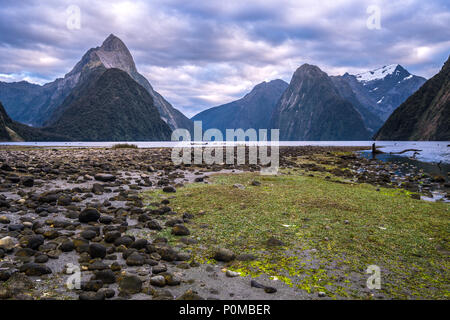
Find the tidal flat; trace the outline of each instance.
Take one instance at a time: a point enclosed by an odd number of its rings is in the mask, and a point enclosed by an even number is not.
[[[0,155],[0,299],[75,299],[92,300],[115,299],[449,299],[449,212],[447,176],[429,174],[406,164],[396,164],[359,157],[355,152],[362,149],[357,147],[302,147],[280,147],[280,169],[277,175],[262,176],[258,165],[173,165],[170,148],[57,148],[1,147]],[[371,274],[366,272],[369,266],[380,267],[381,289],[368,288],[367,282]],[[66,270],[71,266],[80,269],[80,288],[67,289],[67,280],[74,277]],[[438,201],[424,201],[437,192],[442,195]]]

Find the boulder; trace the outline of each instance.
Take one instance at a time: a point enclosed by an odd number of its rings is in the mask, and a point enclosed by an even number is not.
[[[100,219],[100,214],[97,209],[93,208],[86,208],[80,213],[79,217],[79,221],[83,223],[93,222],[98,221],[99,217]]]
[[[95,177],[95,180],[103,182],[111,182],[116,180],[116,176],[115,176],[111,174],[101,173],[97,173],[99,174],[95,174],[94,179]]]
[[[120,280],[119,285],[120,291],[127,294],[134,294],[139,293],[142,289],[142,280],[138,277],[134,275],[126,275]]]
[[[51,269],[44,265],[32,262],[28,263],[26,263],[20,267],[19,271],[24,273],[28,276],[41,276],[46,274],[50,274],[52,273]]]
[[[223,248],[218,248],[220,249],[216,250],[213,256],[214,259],[218,261],[227,262],[234,260],[235,256],[235,255],[231,250]]]

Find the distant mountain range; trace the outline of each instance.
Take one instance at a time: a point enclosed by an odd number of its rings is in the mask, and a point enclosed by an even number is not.
[[[146,89],[153,99],[153,102],[159,111],[161,117],[172,129],[179,128],[186,128],[192,131],[192,122],[180,112],[174,108],[157,92],[152,87],[146,78],[137,71],[134,61],[128,49],[122,41],[117,37],[111,34],[103,43],[100,47],[90,49],[86,53],[73,69],[61,79],[57,79],[50,83],[40,86],[28,83],[24,81],[15,83],[10,83],[0,82],[0,100],[4,103],[6,110],[14,120],[40,127],[47,125],[55,121],[54,116],[55,111],[60,107],[76,86],[87,79],[92,71],[101,66],[106,69],[115,68],[126,72],[132,78]]]
[[[378,140],[417,140],[446,141],[450,141],[450,56],[442,68],[440,72],[430,79],[416,92],[412,95],[402,104],[398,107],[388,119],[380,130],[374,137]]]
[[[122,41],[114,35],[109,35],[100,47],[89,49],[71,71],[61,78],[41,86],[24,81],[11,83],[0,82],[0,100],[4,106],[1,111],[1,140],[81,140],[85,141],[154,140],[169,140],[172,129],[185,128],[192,132],[194,120],[202,120],[204,129],[217,128],[225,134],[226,129],[262,129],[279,128],[281,140],[369,140],[376,134],[377,139],[399,139],[434,140],[448,139],[450,129],[448,123],[448,99],[449,93],[447,63],[439,74],[429,80],[411,74],[399,64],[389,65],[363,73],[353,75],[346,73],[341,76],[329,76],[317,66],[305,64],[296,70],[289,84],[280,79],[259,83],[250,92],[240,99],[205,110],[189,119],[167,102],[137,70],[131,53]]]
[[[360,74],[352,75],[347,73],[342,76],[335,78],[340,78],[346,81],[352,89],[359,102],[382,120],[385,121],[396,108],[425,83],[426,79],[422,77],[416,76],[411,74],[400,65],[394,64]]]
[[[245,130],[249,128],[260,129],[266,129],[270,127],[271,117],[274,109],[278,101],[288,86],[286,82],[278,79],[267,82],[263,82],[257,85],[247,94],[242,98],[238,100],[222,105],[208,109],[196,115],[191,119],[195,121],[202,121],[202,126],[203,130],[214,128],[221,130],[225,138],[225,130],[228,129],[240,128]]]
[[[191,119],[195,121],[201,120],[204,130],[215,127],[225,133],[225,129],[272,128],[280,128],[281,140],[369,140],[377,132],[391,112],[424,83],[425,79],[411,74],[399,65],[392,65],[355,75],[351,75],[347,73],[342,76],[328,76],[317,67],[308,65],[304,65],[296,71],[289,86],[282,79],[258,84],[250,93],[238,100],[202,111]],[[311,87],[305,83],[314,83]],[[360,119],[363,124],[361,128]]]
[[[31,141],[69,141],[73,140],[70,137],[51,133],[22,124],[12,120],[5,111],[4,107],[0,101],[0,141],[4,142],[8,142],[12,141],[14,142]]]

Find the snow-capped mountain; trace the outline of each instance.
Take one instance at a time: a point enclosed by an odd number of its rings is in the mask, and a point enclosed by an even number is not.
[[[394,110],[425,83],[426,79],[422,77],[411,74],[399,64],[393,64],[355,75],[352,75],[347,73],[342,76],[338,77],[344,80],[349,84],[360,103],[375,114],[384,121],[391,115]]]
[[[396,75],[400,73],[401,71],[398,64],[391,64],[393,65],[384,66],[380,68],[355,75],[356,79],[360,82],[366,82],[383,79],[386,77],[395,73]]]
[[[375,136],[375,140],[393,140],[404,141],[408,140],[439,141],[450,141],[450,55],[440,72],[430,79],[400,106],[396,110],[389,118]]]

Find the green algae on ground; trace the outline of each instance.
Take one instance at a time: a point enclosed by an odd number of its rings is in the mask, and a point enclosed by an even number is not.
[[[334,177],[335,181],[324,180],[320,172],[314,177],[307,176],[300,170],[293,173],[274,176],[260,176],[254,173],[219,175],[211,178],[209,184],[195,183],[178,189],[174,198],[170,200],[173,211],[193,213],[195,217],[188,226],[199,244],[190,246],[193,254],[204,262],[208,262],[214,247],[228,247],[237,254],[250,253],[258,258],[252,261],[235,261],[227,266],[231,269],[252,276],[266,274],[297,288],[310,292],[324,291],[331,297],[369,298],[372,291],[364,288],[367,277],[366,270],[369,265],[378,265],[382,271],[382,288],[376,292],[386,298],[408,298],[449,299],[449,206],[445,203],[434,203],[411,199],[409,194],[398,190],[381,188],[378,192],[374,186],[364,184],[338,183],[340,178]],[[272,237],[282,240],[285,246],[275,248],[267,246],[266,241]],[[143,196],[158,196],[159,191],[152,191]],[[251,186],[253,180],[261,181],[261,186]],[[243,184],[245,189],[235,188],[234,184]]]

